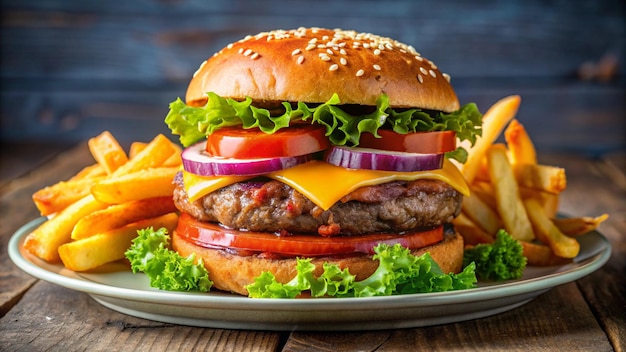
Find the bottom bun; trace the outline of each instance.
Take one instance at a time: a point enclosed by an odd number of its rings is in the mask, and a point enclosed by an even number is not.
[[[213,249],[198,246],[186,240],[174,232],[172,236],[172,248],[185,258],[193,253],[203,259],[204,265],[208,271],[210,280],[214,283],[213,287],[222,290],[236,293],[247,296],[248,292],[245,287],[254,282],[254,278],[269,270],[279,282],[286,283],[296,276],[296,258],[274,259],[260,258],[256,256],[241,256],[229,253],[225,250]],[[458,233],[446,234],[443,241],[437,244],[412,251],[413,255],[417,256],[428,252],[445,273],[458,273],[462,267],[464,246],[462,237]],[[311,262],[317,266],[313,274],[318,277],[323,271],[322,266],[324,262],[335,263],[342,269],[349,268],[350,273],[356,276],[356,280],[361,280],[371,275],[378,268],[378,261],[373,260],[371,256],[361,255],[359,256],[337,258],[329,257],[314,258]]]

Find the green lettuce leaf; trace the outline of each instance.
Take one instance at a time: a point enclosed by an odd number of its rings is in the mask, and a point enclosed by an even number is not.
[[[138,236],[132,242],[132,244],[125,253],[126,258],[130,261],[133,273],[141,271],[149,277],[151,287],[172,291],[194,291],[207,292],[214,285],[209,279],[208,274],[201,260],[195,264],[195,255],[191,255],[185,258],[169,248],[169,237],[165,228],[161,228],[156,231],[152,228],[137,230]]]
[[[479,244],[471,248],[466,249],[464,255],[464,266],[473,261],[476,265],[476,270],[477,276],[484,280],[492,280],[497,281],[521,278],[526,267],[527,259],[523,254],[523,247],[518,241],[514,239],[504,230],[500,230],[497,234],[496,239],[493,243],[487,244]]]
[[[290,282],[283,284],[279,283],[271,273],[267,272],[256,278],[254,283],[247,286],[250,298],[293,298],[306,291],[310,291],[312,297],[364,297],[416,293],[439,292],[466,289],[474,287],[476,282],[475,265],[471,262],[460,274],[444,273],[428,253],[418,257],[412,255],[408,249],[398,244],[391,246],[384,244],[379,244],[374,249],[375,255],[372,257],[380,262],[376,271],[369,277],[360,281],[355,281],[355,276],[350,274],[348,269],[341,270],[336,264],[324,263],[322,276],[317,277],[313,276],[314,265],[307,259],[297,259],[297,274]]]
[[[342,109],[338,95],[334,94],[327,102],[320,104],[309,104],[299,102],[293,106],[287,102],[283,102],[284,112],[279,115],[272,115],[269,110],[252,106],[252,101],[249,97],[242,101],[222,97],[209,91],[207,105],[200,107],[187,106],[180,98],[169,104],[170,110],[164,121],[173,133],[180,136],[180,141],[185,147],[201,140],[219,128],[241,124],[244,129],[257,128],[266,133],[273,133],[282,128],[288,127],[291,121],[304,121],[325,126],[331,143],[335,145],[358,146],[361,133],[370,133],[378,137],[377,130],[385,125],[400,133],[454,130],[460,140],[468,140],[473,144],[481,133],[482,116],[475,104],[471,103],[452,113],[439,112],[432,115],[421,109],[394,109],[389,106],[389,98],[386,94],[379,95],[374,112],[362,115],[352,115]],[[467,155],[462,153],[450,153],[449,157],[462,158]]]

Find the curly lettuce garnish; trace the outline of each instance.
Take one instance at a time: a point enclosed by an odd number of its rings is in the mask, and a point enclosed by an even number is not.
[[[137,230],[138,236],[132,242],[131,246],[125,253],[126,258],[130,261],[133,273],[144,272],[150,280],[150,286],[169,291],[193,291],[208,292],[214,283],[209,280],[208,274],[201,260],[195,263],[195,254],[185,258],[169,248],[169,237],[164,227],[156,231],[151,228]]]
[[[461,273],[443,273],[441,269],[428,253],[417,257],[412,255],[410,250],[398,244],[391,246],[384,244],[379,244],[374,249],[375,254],[372,259],[380,261],[376,271],[369,277],[360,281],[355,281],[355,276],[350,274],[348,269],[341,270],[336,264],[323,263],[323,274],[318,277],[313,276],[314,265],[310,259],[297,259],[297,275],[290,281],[284,284],[277,282],[275,278],[271,273],[267,272],[256,278],[254,283],[246,287],[251,298],[293,298],[307,291],[314,297],[363,297],[418,293],[439,292],[467,289],[475,287],[476,279],[474,263],[470,263]]]
[[[208,91],[208,101],[204,107],[194,107],[187,105],[179,98],[170,104],[170,110],[164,121],[173,133],[180,136],[180,141],[184,146],[188,146],[204,138],[218,129],[229,126],[240,125],[245,129],[257,128],[266,133],[273,133],[282,128],[288,127],[292,121],[302,121],[324,125],[331,144],[357,146],[362,133],[366,132],[378,136],[377,130],[385,125],[400,133],[454,130],[460,140],[468,140],[473,144],[481,133],[482,116],[475,104],[471,103],[452,113],[439,112],[432,114],[420,109],[395,109],[390,107],[388,95],[383,94],[378,97],[375,110],[369,114],[359,115],[352,115],[343,109],[338,95],[334,94],[327,102],[320,104],[307,104],[299,101],[294,108],[289,102],[283,102],[284,113],[272,116],[269,110],[253,106],[250,97],[241,102],[230,98],[225,98]],[[466,155],[459,147],[458,152],[453,152],[448,155],[462,162]]]
[[[521,278],[526,267],[527,259],[523,254],[523,247],[518,241],[514,239],[504,230],[500,230],[497,234],[495,242],[487,244],[479,244],[471,248],[465,250],[464,257],[464,266],[472,262],[476,263],[476,273],[478,277],[484,280],[489,280],[498,281]]]

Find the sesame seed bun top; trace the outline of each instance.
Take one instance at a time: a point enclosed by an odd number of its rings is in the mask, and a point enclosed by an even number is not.
[[[324,103],[336,92],[343,104],[376,105],[376,98],[383,93],[388,94],[391,107],[413,107],[450,112],[459,109],[459,102],[446,74],[440,72],[435,64],[423,57],[412,47],[392,39],[371,34],[336,29],[332,30],[317,28],[300,28],[295,30],[265,32],[247,37],[224,48],[202,63],[190,82],[186,96],[187,104],[199,106],[206,103],[206,92],[213,92],[221,96],[241,100],[247,97],[260,102],[291,102]]]

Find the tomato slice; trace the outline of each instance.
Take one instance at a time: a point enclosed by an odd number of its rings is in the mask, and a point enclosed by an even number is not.
[[[401,152],[428,154],[435,154],[448,152],[456,149],[456,132],[452,131],[419,132],[404,134],[399,134],[391,130],[379,129],[378,134],[383,138],[377,138],[370,133],[364,133],[360,135],[359,147]]]
[[[386,243],[390,245],[398,243],[410,249],[416,249],[435,244],[443,240],[443,227],[439,227],[409,234],[374,234],[355,236],[342,236],[326,237],[315,234],[308,235],[304,234],[281,236],[271,233],[240,231],[224,228],[214,223],[200,222],[188,214],[184,213],[180,216],[176,232],[183,238],[199,246],[211,248],[228,248],[265,253],[274,253],[289,256],[300,256],[309,257],[361,253],[373,254],[373,248],[380,243]]]
[[[288,157],[309,154],[324,150],[330,147],[330,143],[325,134],[327,129],[320,125],[298,125],[280,129],[271,135],[256,129],[244,129],[240,127],[227,127],[216,130],[207,137],[206,150],[210,155],[219,157],[241,159]]]

